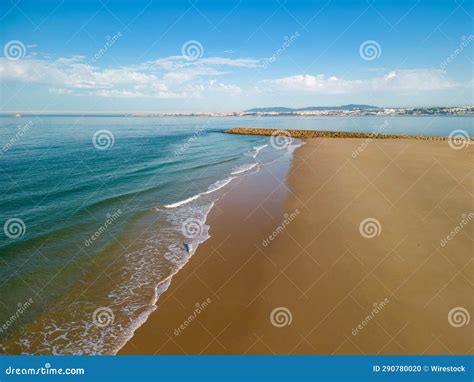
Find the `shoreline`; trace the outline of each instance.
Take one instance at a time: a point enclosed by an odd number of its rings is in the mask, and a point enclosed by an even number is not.
[[[209,215],[210,239],[202,243],[186,265],[174,277],[170,286],[157,303],[157,308],[118,354],[471,354],[472,348],[468,326],[455,328],[448,321],[449,312],[457,306],[473,311],[470,286],[466,283],[471,273],[469,227],[444,246],[439,244],[464,213],[469,213],[472,199],[469,194],[469,147],[456,151],[445,142],[396,139],[373,140],[356,159],[350,155],[363,142],[359,139],[339,140],[319,138],[305,140],[306,144],[294,152],[289,173],[285,175],[268,168],[263,172],[242,177],[218,202]],[[366,232],[360,230],[366,219],[373,219]]]
[[[294,154],[304,143],[292,149],[282,155],[292,155],[288,158],[281,157],[263,166],[256,172],[252,171],[240,177],[234,179],[230,186],[216,202],[213,209],[209,213],[206,223],[209,227],[210,238],[199,245],[196,251],[184,266],[170,278],[170,284],[165,292],[161,294],[156,304],[157,308],[140,327],[136,329],[133,336],[120,348],[116,354],[154,354],[153,344],[147,341],[156,334],[155,328],[163,318],[161,314],[162,310],[168,310],[167,306],[175,303],[178,299],[184,302],[172,307],[178,309],[181,313],[173,313],[169,324],[169,331],[160,337],[165,342],[172,336],[181,323],[178,318],[173,327],[174,316],[183,313],[182,322],[186,317],[186,313],[192,314],[200,302],[211,300],[210,306],[217,301],[211,292],[204,293],[202,285],[193,285],[192,297],[201,292],[195,301],[185,302],[186,298],[180,295],[180,289],[189,279],[194,277],[195,272],[214,255],[221,261],[226,261],[220,252],[219,246],[229,245],[230,236],[228,233],[234,224],[235,215],[239,214],[238,220],[246,220],[250,227],[252,223],[262,227],[272,228],[275,223],[280,220],[283,213],[282,207],[286,197],[286,189],[284,185],[284,181],[290,169]],[[263,219],[261,215],[254,214],[249,210],[261,207],[277,215],[274,219],[267,220],[268,216]],[[272,193],[272,197],[259,205],[267,192]],[[226,206],[233,206],[229,216],[224,217]],[[259,194],[259,199],[250,200],[248,193]],[[239,210],[239,206],[244,204],[251,209]],[[226,222],[225,226],[221,223],[224,218]],[[188,309],[183,312],[183,304]],[[245,194],[241,194],[243,190],[247,190]],[[253,188],[259,191],[252,192]],[[226,283],[223,278],[222,283]]]

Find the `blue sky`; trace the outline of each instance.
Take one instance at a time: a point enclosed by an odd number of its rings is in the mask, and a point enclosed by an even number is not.
[[[0,59],[0,111],[236,111],[254,107],[330,105],[349,103],[365,103],[383,106],[463,105],[473,103],[472,78],[474,38],[472,28],[473,5],[470,1],[419,1],[385,1],[379,0],[345,1],[221,0],[217,1],[99,0],[68,1],[48,0],[3,0],[0,5],[0,42],[3,53]]]

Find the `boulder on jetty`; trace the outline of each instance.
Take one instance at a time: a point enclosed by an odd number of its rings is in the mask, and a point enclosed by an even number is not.
[[[449,139],[449,137],[443,136],[428,136],[416,135],[394,134],[369,133],[359,132],[324,131],[310,130],[286,130],[262,128],[240,127],[225,130],[226,133],[249,135],[262,135],[267,136],[278,135],[297,138],[354,138],[387,139],[416,139],[421,140],[444,141]]]

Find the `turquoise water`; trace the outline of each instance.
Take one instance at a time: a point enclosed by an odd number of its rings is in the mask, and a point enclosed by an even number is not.
[[[206,217],[216,199],[235,177],[258,170],[258,166],[282,155],[267,145],[268,138],[255,136],[239,137],[221,132],[231,121],[208,120],[201,118],[170,119],[164,118],[72,118],[48,117],[31,119],[25,118],[1,118],[0,142],[3,149],[0,157],[2,201],[0,209],[1,239],[0,293],[1,297],[0,322],[6,321],[17,311],[17,305],[33,299],[33,303],[0,334],[0,341],[9,343],[11,335],[20,339],[15,346],[7,345],[4,351],[76,353],[112,352],[121,339],[112,344],[104,344],[99,334],[111,338],[133,326],[153,310],[159,284],[183,266],[198,244],[208,238]],[[96,306],[113,308],[115,326],[94,334],[91,318]],[[75,331],[71,322],[77,322],[89,339],[87,343],[68,337],[68,344],[58,340],[56,334]],[[188,236],[183,234],[183,223],[191,218]],[[36,327],[22,334],[25,323]],[[30,335],[32,331],[40,331],[40,338]],[[168,286],[161,284],[161,292]]]
[[[447,135],[454,129],[462,129],[473,135],[472,117],[393,117],[321,118],[309,117],[213,118],[186,117],[168,118],[110,117],[45,117],[0,117],[0,161],[2,202],[0,206],[0,302],[0,323],[8,323],[0,332],[0,343],[4,352],[82,354],[115,352],[155,307],[156,300],[168,286],[172,275],[184,265],[200,243],[209,238],[206,217],[221,193],[231,186],[234,178],[258,171],[259,167],[273,160],[289,160],[288,150],[276,150],[266,137],[223,134],[224,129],[241,126],[350,131],[374,131],[408,134]],[[101,313],[106,315],[113,312],[113,325],[100,326]]]

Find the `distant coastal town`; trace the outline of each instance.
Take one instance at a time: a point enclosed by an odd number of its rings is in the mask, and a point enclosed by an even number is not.
[[[470,115],[474,114],[474,106],[470,105],[466,106],[446,107],[426,107],[404,108],[383,108],[367,105],[342,105],[344,106],[324,107],[310,107],[298,109],[294,109],[281,107],[269,108],[257,108],[244,111],[230,112],[178,112],[164,113],[166,112],[154,113],[145,112],[141,113],[131,113],[130,116],[168,116],[191,116],[214,117],[240,117],[251,116],[264,117],[287,116],[401,116],[405,115],[410,116],[437,115]]]
[[[430,107],[379,107],[370,105],[348,104],[350,105],[332,106],[318,106],[299,108],[278,107],[256,108],[243,111],[211,112],[133,112],[126,113],[106,112],[101,113],[93,112],[31,112],[0,112],[0,116],[5,116],[24,117],[33,115],[38,116],[69,116],[92,117],[120,117],[187,117],[191,116],[198,117],[245,117],[249,116],[260,117],[291,116],[402,116],[424,116],[474,115],[474,105],[442,107],[444,106]]]

